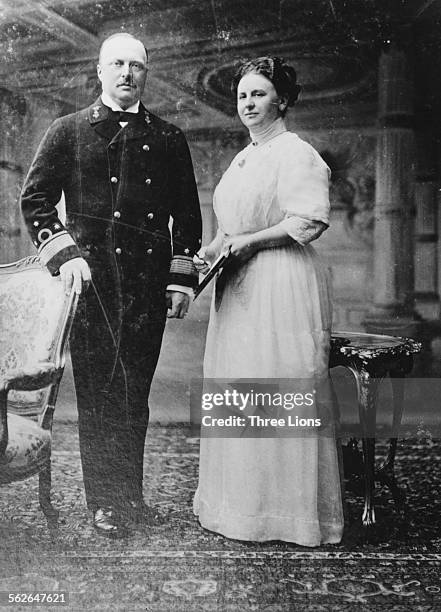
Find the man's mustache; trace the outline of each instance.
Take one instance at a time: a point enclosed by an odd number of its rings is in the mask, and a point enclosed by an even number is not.
[[[134,86],[134,82],[132,78],[128,78],[118,83],[117,86],[129,86],[133,87]]]

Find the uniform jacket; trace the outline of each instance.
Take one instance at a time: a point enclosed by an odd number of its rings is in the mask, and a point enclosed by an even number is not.
[[[100,100],[89,108],[56,120],[44,136],[25,181],[22,196],[22,208],[29,231],[40,256],[54,275],[62,263],[81,254],[89,262],[92,274],[92,286],[82,293],[70,340],[78,408],[81,455],[87,502],[92,509],[142,497],[143,458],[145,434],[148,420],[148,396],[151,381],[158,359],[167,310],[165,292],[168,283],[191,286],[197,282],[191,257],[200,245],[201,222],[198,197],[187,143],[181,131],[151,114],[141,104],[137,119],[122,127]],[[55,207],[64,191],[67,219],[64,227]],[[169,222],[172,216],[173,222],[171,242]]]
[[[112,117],[100,99],[88,108],[56,120],[43,138],[25,181],[21,199],[24,218],[34,243],[38,247],[40,256],[53,274],[57,274],[60,264],[81,254],[90,264],[94,280],[100,285],[111,283],[114,290],[119,291],[121,283],[127,286],[140,283],[154,293],[162,293],[169,282],[193,287],[197,281],[191,258],[200,245],[201,223],[199,203],[191,159],[185,137],[179,129],[151,114],[141,104],[136,123],[128,123],[123,129]],[[60,221],[55,207],[63,190],[65,195],[67,218],[65,227]],[[171,246],[169,226],[170,216],[173,220]]]

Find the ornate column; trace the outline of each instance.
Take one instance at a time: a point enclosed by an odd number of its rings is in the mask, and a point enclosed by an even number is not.
[[[413,309],[414,297],[414,221],[413,217],[414,165],[415,151],[413,121],[413,67],[408,54],[394,45],[390,45],[388,49],[382,52],[379,63],[379,90],[378,109],[379,129],[377,145],[374,247],[374,292],[372,309],[365,321],[366,331],[398,335],[416,335],[417,322]]]
[[[435,330],[435,335],[441,338],[441,152],[440,135],[438,131],[438,140],[435,151],[435,161],[434,194],[434,210],[436,229],[437,227],[435,248],[436,250],[436,286],[439,303],[438,314],[438,319],[431,322]]]
[[[415,251],[415,287],[416,309],[418,313],[426,319],[431,320],[438,319],[440,311],[439,296],[437,251],[438,233],[438,218],[436,171],[436,147],[432,137],[426,132],[419,132],[417,136],[417,166],[415,186],[416,232]]]
[[[22,136],[23,118],[26,107],[24,100],[8,91],[0,88],[0,131],[1,135],[0,142],[0,263],[7,263],[16,260],[23,254],[21,217],[18,202],[23,176],[23,169],[20,161],[20,148],[22,144]]]

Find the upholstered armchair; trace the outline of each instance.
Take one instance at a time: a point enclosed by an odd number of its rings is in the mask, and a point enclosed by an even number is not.
[[[39,502],[50,527],[57,526],[58,512],[52,505],[50,496],[51,482],[51,444],[53,415],[59,387],[64,368],[67,342],[78,300],[77,294],[65,295],[60,277],[52,277],[37,257],[29,257],[16,262],[0,266],[0,485],[26,479],[32,475],[39,474]]]

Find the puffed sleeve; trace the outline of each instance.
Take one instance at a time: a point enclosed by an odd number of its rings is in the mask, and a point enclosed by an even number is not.
[[[279,167],[277,194],[280,208],[285,217],[280,224],[294,240],[304,245],[319,237],[329,225],[330,204],[329,199],[329,183],[330,171],[327,165],[313,147],[298,139],[285,151]]]

